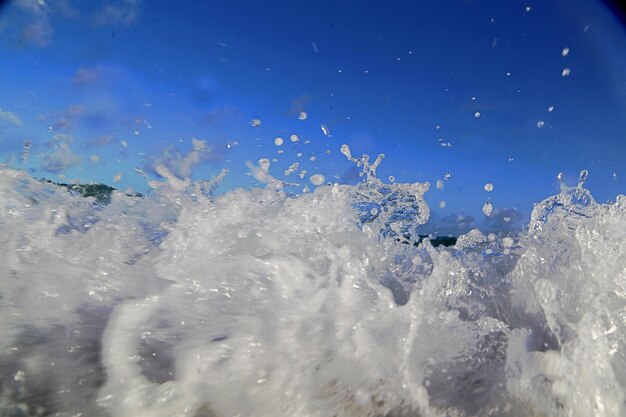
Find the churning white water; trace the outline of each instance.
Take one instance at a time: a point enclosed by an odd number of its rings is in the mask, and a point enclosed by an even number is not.
[[[105,207],[54,185],[41,183],[18,171],[0,167],[0,416],[109,416],[113,417],[348,416],[625,416],[626,407],[626,196],[608,204],[597,204],[581,184],[536,204],[528,230],[515,235],[487,235],[475,230],[459,238],[456,245],[448,248],[415,241],[415,228],[428,220],[429,211],[423,199],[428,184],[384,184],[373,176],[357,186],[327,185],[297,196],[288,195],[262,168],[255,173],[269,184],[265,189],[235,190],[219,196],[210,195],[214,184],[170,179],[141,199],[116,193]]]

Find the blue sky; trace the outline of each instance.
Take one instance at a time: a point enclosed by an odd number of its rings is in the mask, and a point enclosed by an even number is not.
[[[378,176],[404,182],[429,181],[433,185],[426,198],[438,218],[454,223],[460,215],[482,222],[481,206],[488,200],[502,217],[515,208],[527,216],[533,204],[558,191],[557,172],[564,171],[566,182],[574,184],[581,169],[590,170],[588,185],[597,200],[606,201],[626,191],[626,34],[624,27],[602,2],[577,0],[548,2],[500,1],[334,1],[300,2],[239,0],[224,2],[118,0],[82,2],[75,0],[13,0],[0,11],[0,161],[31,170],[33,175],[57,179],[104,182],[122,188],[146,188],[135,167],[154,177],[153,166],[162,162],[178,174],[205,179],[228,167],[230,171],[223,188],[254,185],[244,162],[265,157],[273,161],[271,171],[276,177],[307,185],[310,174],[322,173],[328,181],[356,182],[353,166],[338,151],[346,142],[355,154],[386,155]],[[286,176],[282,173],[294,162],[301,164],[296,174]],[[205,142],[194,151],[192,137]],[[482,189],[487,182],[495,186],[489,194]],[[283,146],[275,146],[276,137],[284,138]],[[297,175],[303,168],[308,172],[301,181]],[[298,134],[298,143],[288,139]]]

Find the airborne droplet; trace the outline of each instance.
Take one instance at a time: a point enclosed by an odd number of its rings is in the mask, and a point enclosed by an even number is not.
[[[578,186],[579,188],[583,186],[584,182],[588,179],[588,174],[589,174],[587,170],[582,170],[580,173],[580,174],[578,182]]]
[[[311,176],[310,176],[309,180],[313,185],[318,186],[323,184],[325,180],[325,177],[321,174],[315,174]]]
[[[486,216],[490,216],[491,215],[493,211],[493,207],[491,203],[490,202],[486,202],[483,206],[482,211]]]

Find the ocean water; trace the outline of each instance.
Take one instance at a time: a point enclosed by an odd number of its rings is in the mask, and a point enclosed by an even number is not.
[[[325,184],[308,193],[291,194],[262,167],[251,165],[252,174],[268,186],[213,195],[216,182],[181,181],[160,168],[167,182],[152,182],[152,191],[140,199],[115,192],[109,205],[101,205],[7,167],[0,168],[0,416],[109,416],[113,417],[350,416],[521,416],[626,416],[626,197],[619,195],[613,203],[598,204],[581,183],[537,203],[527,229],[515,234],[485,234],[476,229],[460,237],[455,246],[446,247],[416,242],[419,226],[428,220],[429,210],[423,198],[429,184],[385,184],[375,177],[376,164],[364,166],[367,180],[357,185]]]

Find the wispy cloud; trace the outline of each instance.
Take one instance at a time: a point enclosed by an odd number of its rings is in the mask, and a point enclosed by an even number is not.
[[[85,115],[86,111],[85,107],[82,105],[70,105],[66,110],[59,114],[58,119],[49,125],[49,130],[58,132],[69,127],[75,123],[79,119]]]
[[[133,24],[138,18],[141,12],[141,6],[142,0],[121,0],[123,1],[114,2],[107,4],[94,15],[94,22],[98,25],[125,25],[127,26]]]
[[[53,146],[54,150],[41,156],[41,161],[40,169],[48,173],[59,174],[68,169],[81,164],[82,160],[80,156],[72,151],[70,144],[74,140],[73,136],[69,135],[58,134],[53,137],[48,144]]]
[[[78,69],[73,78],[73,83],[78,86],[87,86],[92,85],[96,83],[101,79],[102,73],[101,69],[97,67],[93,68],[82,67]]]
[[[4,124],[11,125],[17,127],[21,127],[23,124],[22,120],[14,113],[9,111],[4,110],[0,108],[0,127]]]
[[[507,231],[518,230],[522,228],[524,224],[524,217],[522,213],[515,208],[495,208],[491,215],[485,218],[486,227],[488,231]]]
[[[22,0],[16,0],[14,4],[25,16],[25,20],[20,32],[20,41],[26,44],[31,44],[40,47],[45,47],[51,42],[53,33],[54,32],[50,21],[50,8],[44,1]]]
[[[154,166],[161,165],[167,167],[170,171],[180,178],[186,178],[190,176],[193,167],[203,161],[208,159],[212,156],[211,147],[203,140],[192,138],[192,148],[188,153],[183,155],[176,148],[169,148],[164,151],[155,162]]]
[[[5,39],[14,42],[19,46],[28,46],[47,47],[52,41],[54,30],[52,20],[53,15],[69,18],[74,18],[80,15],[79,11],[71,5],[69,0],[15,0],[8,2],[8,6],[0,21],[0,31]]]

